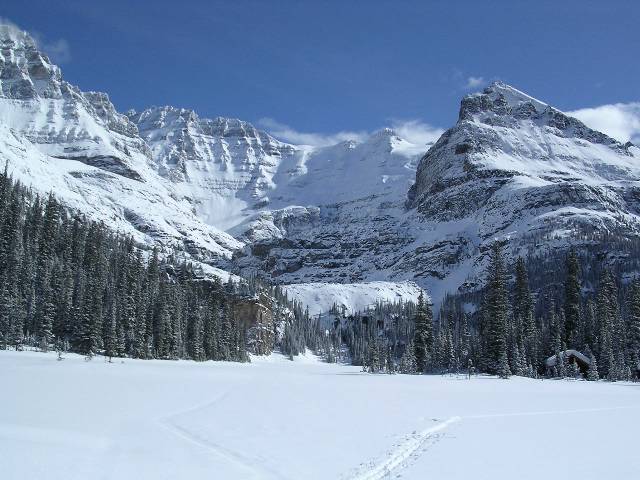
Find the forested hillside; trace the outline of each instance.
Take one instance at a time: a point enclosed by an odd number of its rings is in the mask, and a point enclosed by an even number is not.
[[[145,250],[130,237],[109,230],[104,224],[89,220],[64,208],[53,194],[43,199],[9,177],[6,171],[0,175],[0,348],[36,347],[42,350],[74,351],[89,356],[99,353],[112,357],[246,361],[254,347],[262,353],[269,352],[283,339],[283,350],[288,351],[304,343],[305,327],[309,322],[300,306],[289,303],[281,291],[253,281],[229,281],[223,285],[217,277],[206,277],[200,269],[157,249]],[[265,307],[273,316],[272,321],[257,325],[240,319],[236,313],[238,304],[249,301],[269,303]]]
[[[589,379],[627,380],[637,378],[640,367],[640,280],[623,273],[635,257],[631,256],[627,263],[608,264],[606,255],[597,255],[592,250],[572,251],[562,259],[552,256],[543,262],[532,259],[515,258],[509,264],[504,256],[504,242],[497,242],[492,246],[486,284],[482,289],[472,294],[448,296],[434,319],[430,308],[421,297],[417,305],[378,306],[360,314],[341,319],[334,324],[333,349],[338,353],[341,342],[348,345],[352,361],[371,371],[429,372],[433,373],[479,371],[506,377],[516,375],[535,377],[542,375],[565,377],[585,376]],[[571,354],[574,349],[589,360],[581,369]],[[549,366],[545,361],[554,355],[561,361]],[[529,281],[529,270],[534,272],[533,281]],[[548,268],[543,273],[540,269],[541,262]],[[340,312],[333,312],[338,319]]]

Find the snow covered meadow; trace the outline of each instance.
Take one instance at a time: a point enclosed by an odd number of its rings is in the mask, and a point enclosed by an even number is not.
[[[33,478],[62,479],[167,479],[190,478],[240,479],[323,479],[356,480],[390,478],[415,479],[535,479],[570,475],[582,480],[606,478],[640,478],[640,463],[637,448],[640,425],[640,384],[513,378],[504,381],[491,377],[382,375],[362,374],[358,367],[321,363],[310,355],[291,362],[278,355],[254,359],[251,364],[213,362],[120,360],[107,364],[101,356],[86,363],[83,357],[70,354],[61,362],[51,353],[0,351],[0,475],[5,480]]]

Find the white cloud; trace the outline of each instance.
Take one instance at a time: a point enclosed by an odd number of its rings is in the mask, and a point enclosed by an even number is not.
[[[9,30],[13,30],[20,31],[22,30],[13,22],[5,17],[0,16],[0,25],[8,27]]]
[[[285,124],[283,124],[271,118],[263,118],[258,121],[259,125],[268,130],[270,134],[286,142],[303,145],[320,146],[327,146],[336,144],[340,142],[349,140],[362,141],[368,137],[369,133],[364,131],[355,132],[353,131],[344,131],[331,134],[326,134],[306,132],[301,132]]]
[[[628,104],[621,103],[604,105],[596,107],[580,109],[566,113],[577,118],[583,122],[589,127],[602,132],[620,141],[624,142],[631,141],[636,144],[640,144],[640,102],[626,103]]]
[[[34,32],[27,32],[34,40],[38,48],[49,56],[54,63],[59,64],[68,63],[71,59],[71,51],[70,46],[67,40],[63,39],[50,40],[45,38],[43,35],[38,32],[32,31]],[[3,17],[0,17],[0,25],[8,27],[9,31],[23,32],[23,30],[13,22]]]
[[[432,126],[419,120],[392,120],[392,129],[402,138],[417,145],[424,145],[433,143],[444,133],[444,129]]]
[[[485,78],[481,76],[477,77],[473,76],[469,76],[466,80],[466,82],[463,88],[467,90],[477,89],[484,86],[488,83],[485,79]]]
[[[68,42],[64,39],[57,39],[57,40],[48,42],[46,41],[40,41],[36,40],[38,45],[51,59],[54,63],[59,64],[67,63],[71,61],[71,50]]]
[[[365,141],[373,132],[365,131],[345,131],[329,134],[306,132],[301,132],[287,125],[270,118],[262,118],[257,123],[272,135],[286,142],[299,145],[308,145],[319,147],[334,145],[341,142],[351,140],[359,142]],[[398,136],[418,146],[422,146],[434,143],[445,130],[414,119],[410,120],[401,120],[395,119],[391,121],[391,126]]]

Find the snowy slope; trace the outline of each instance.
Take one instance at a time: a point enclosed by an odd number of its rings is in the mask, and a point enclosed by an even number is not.
[[[328,312],[334,305],[349,314],[371,308],[377,303],[391,303],[403,301],[416,302],[421,290],[414,282],[379,282],[367,282],[351,284],[322,283],[294,284],[283,287],[289,298],[309,306],[309,314],[314,315]]]
[[[149,144],[152,156],[159,174],[170,181],[181,195],[192,200],[199,216],[207,223],[226,229],[234,226],[255,209],[259,209],[268,203],[268,194],[275,186],[274,177],[283,163],[295,162],[292,158],[300,154],[298,149],[290,145],[280,142],[246,122],[235,119],[220,118],[212,119],[200,118],[194,111],[169,107],[154,107],[140,112],[129,112],[129,116],[137,125],[142,136]]]
[[[391,478],[433,479],[530,480],[555,477],[591,480],[606,478],[638,478],[640,472],[636,438],[640,425],[638,388],[631,384],[514,378],[507,381],[489,377],[386,375],[363,374],[358,367],[302,361],[290,362],[274,356],[248,363],[126,360],[107,364],[99,356],[88,362],[72,353],[58,363],[55,354],[0,351],[0,377],[4,383],[0,403],[0,459],[3,479],[42,478],[66,480],[93,478],[128,480],[195,478],[245,479],[372,480]],[[598,455],[585,454],[585,441]]]
[[[138,127],[141,135],[149,144],[152,157],[160,174],[171,181],[182,195],[195,201],[198,214],[207,222],[254,241],[277,233],[277,218],[298,216],[306,213],[303,209],[335,204],[392,193],[403,198],[414,179],[417,162],[428,147],[413,144],[401,138],[391,129],[381,129],[363,142],[347,141],[328,147],[295,146],[281,142],[250,124],[241,120],[218,117],[214,119],[201,118],[194,111],[169,107],[153,107],[141,112],[129,112],[129,117]]]

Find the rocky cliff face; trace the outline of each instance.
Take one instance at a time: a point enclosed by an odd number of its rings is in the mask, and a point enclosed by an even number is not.
[[[176,190],[195,204],[198,215],[208,223],[225,229],[234,226],[249,212],[262,208],[269,203],[269,193],[275,186],[274,177],[284,163],[294,162],[300,149],[279,141],[248,123],[236,119],[218,118],[212,119],[200,118],[194,111],[169,107],[155,107],[139,112],[129,112],[129,116],[138,127],[141,135],[150,146],[152,159],[159,174],[171,182]]]
[[[272,299],[264,294],[260,294],[253,298],[243,298],[234,303],[234,319],[246,327],[247,331],[247,336],[248,348],[251,353],[258,355],[266,355],[271,353],[276,343],[276,327],[273,312],[274,307]]]

